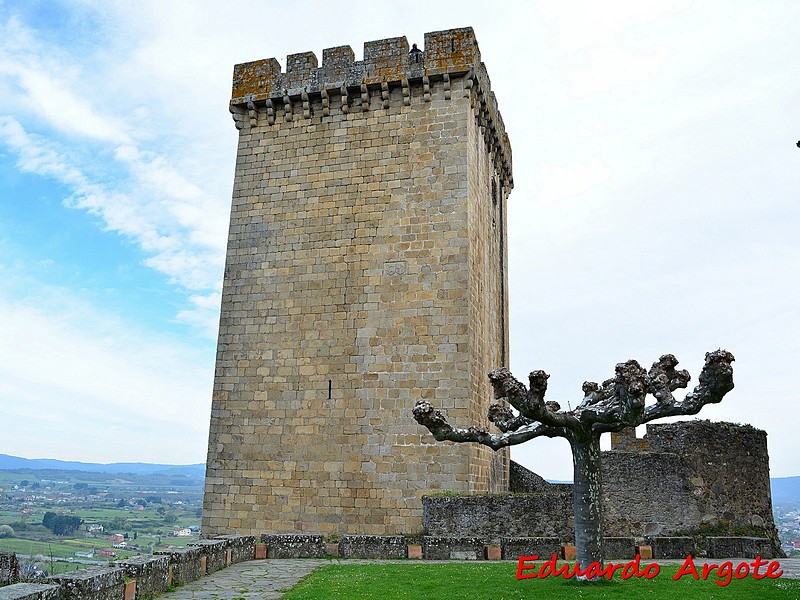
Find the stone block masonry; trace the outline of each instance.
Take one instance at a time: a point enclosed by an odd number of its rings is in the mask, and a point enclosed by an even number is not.
[[[18,577],[19,566],[15,553],[0,550],[0,586],[16,583]]]
[[[95,567],[51,577],[48,579],[61,587],[61,600],[124,600],[124,585],[125,573],[121,568]]]
[[[484,422],[492,393],[486,373],[508,362],[506,201],[513,185],[508,138],[471,28],[426,33],[424,50],[412,53],[405,37],[367,42],[360,62],[348,46],[324,50],[321,67],[312,52],[289,55],[284,73],[274,58],[236,66],[230,107],[239,136],[213,396],[203,520],[203,536],[234,532],[243,534],[400,535],[422,532],[422,495],[431,491],[498,492],[507,490],[508,456],[476,445],[440,445],[411,418],[415,401],[431,397],[461,426]]]
[[[649,424],[644,438],[636,438],[635,433],[612,437],[612,450],[602,453],[603,513],[608,558],[623,558],[632,556],[636,542],[651,542],[654,558],[680,558],[690,554],[706,555],[706,539],[709,545],[708,555],[739,556],[732,551],[767,557],[782,556],[772,513],[766,433],[750,426],[697,420],[666,424]],[[554,537],[563,542],[574,542],[574,531],[571,484],[550,484],[512,461],[512,483],[516,494],[432,495],[423,498],[425,534],[443,537],[480,537],[487,542],[495,542],[500,538]],[[709,537],[722,532],[740,537]]]
[[[152,597],[164,592],[167,588],[167,583],[169,572],[169,558],[165,556],[135,556],[114,564],[123,570],[126,577],[136,581],[136,598],[142,598]]]
[[[0,588],[0,600],[60,600],[61,596],[61,588],[57,585],[29,583],[20,583]]]

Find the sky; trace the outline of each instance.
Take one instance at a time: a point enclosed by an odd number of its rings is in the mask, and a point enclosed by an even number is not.
[[[360,61],[365,41],[401,36],[422,47],[424,32],[473,26],[512,145],[515,186],[508,205],[511,370],[522,380],[535,368],[551,373],[548,398],[573,407],[582,399],[581,383],[611,378],[615,364],[633,357],[648,366],[663,353],[674,353],[696,382],[706,352],[722,347],[733,352],[735,388],[720,404],[706,407],[699,417],[754,425],[767,431],[772,476],[800,475],[796,438],[799,414],[794,379],[800,352],[800,210],[797,205],[800,176],[800,75],[798,71],[800,4],[794,0],[627,2],[315,2],[149,2],[0,0],[0,454],[98,462],[198,463],[205,461],[220,299],[237,136],[228,108],[233,64],[275,56],[284,67],[287,54],[350,44]],[[566,441],[541,439],[513,449],[511,457],[551,480],[571,480],[571,455]]]

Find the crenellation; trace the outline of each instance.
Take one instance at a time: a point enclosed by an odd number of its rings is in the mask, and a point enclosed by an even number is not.
[[[301,53],[293,54],[287,56],[287,65],[286,72],[282,80],[282,84],[285,90],[300,90],[309,86],[312,80],[312,76],[316,75],[318,64],[316,55],[312,52],[305,52]],[[295,92],[295,95],[300,92]]]
[[[424,103],[432,100],[434,82],[443,82],[442,97],[451,101],[453,78],[466,78],[463,87],[465,96],[476,95],[476,116],[485,128],[487,146],[498,155],[504,180],[512,186],[510,146],[485,67],[481,61],[477,42],[471,27],[425,34],[425,50],[409,49],[406,37],[389,38],[364,43],[364,60],[355,62],[352,49],[347,45],[324,50],[322,67],[318,66],[316,56],[312,51],[288,55],[286,72],[282,73],[278,62],[275,58],[236,65],[234,71],[231,110],[237,129],[259,124],[252,114],[246,115],[250,103],[266,107],[268,126],[275,126],[274,99],[283,103],[284,121],[291,122],[301,117],[292,110],[294,100],[303,104],[302,118],[309,119],[313,112],[313,102],[319,99],[323,116],[330,117],[332,110],[330,92],[337,91],[341,101],[336,108],[346,115],[354,108],[361,112],[391,108],[392,89],[400,88],[402,106],[410,106],[412,97],[418,96]],[[381,102],[370,100],[373,93]]]

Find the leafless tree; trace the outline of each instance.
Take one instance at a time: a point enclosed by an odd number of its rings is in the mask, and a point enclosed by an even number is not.
[[[448,424],[444,415],[425,400],[417,402],[413,410],[414,419],[429,429],[438,441],[476,442],[496,450],[528,441],[541,436],[566,438],[571,445],[574,469],[573,503],[575,528],[576,560],[585,568],[593,562],[603,563],[602,495],[600,437],[603,433],[614,432],[665,417],[697,414],[706,404],[717,403],[734,387],[732,369],[733,355],[723,349],[706,353],[705,362],[697,386],[680,401],[672,395],[675,390],[687,387],[690,377],[688,371],[675,369],[679,361],[671,354],[664,355],[647,371],[634,360],[616,364],[616,375],[600,384],[588,381],[583,384],[584,399],[576,408],[570,411],[563,411],[558,403],[544,400],[549,375],[540,369],[529,374],[529,388],[520,382],[504,367],[488,373],[496,400],[505,400],[516,410],[516,414],[503,402],[490,405],[487,418],[503,433],[489,433],[485,427],[455,428]],[[647,395],[652,395],[656,401],[646,404]]]

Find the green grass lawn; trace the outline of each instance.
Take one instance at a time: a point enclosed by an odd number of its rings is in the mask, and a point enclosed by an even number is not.
[[[584,584],[560,577],[556,578],[516,580],[517,563],[503,563],[383,564],[349,565],[334,564],[323,567],[304,579],[284,596],[286,600],[320,599],[377,599],[382,600],[405,599],[469,599],[506,600],[528,598],[552,600],[643,598],[649,599],[758,600],[800,600],[800,580],[772,579],[754,580],[751,576],[745,579],[733,580],[725,588],[715,584],[712,577],[705,581],[695,581],[689,574],[676,581],[672,579],[679,568],[675,566],[664,566],[655,578],[649,580],[633,578],[622,582],[617,572],[612,580],[596,584]]]

